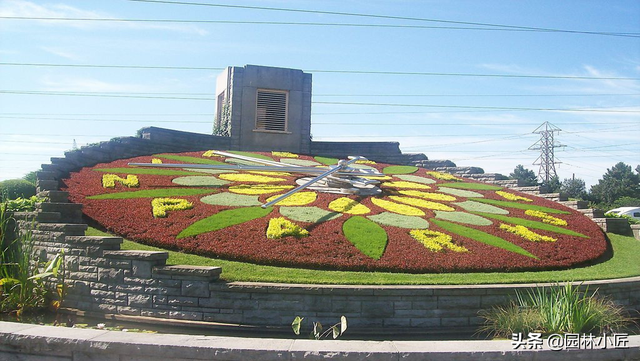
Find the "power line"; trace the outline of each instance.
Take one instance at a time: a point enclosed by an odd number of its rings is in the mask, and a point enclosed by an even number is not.
[[[640,93],[635,93],[617,94],[610,93],[606,94],[313,94],[313,97],[386,97],[384,98],[393,97],[582,97],[627,96],[640,96]]]
[[[546,108],[524,107],[508,107],[486,106],[450,105],[420,104],[380,103],[345,102],[312,101],[312,104],[335,105],[366,106],[405,107],[439,108],[454,109],[462,109],[512,111],[542,111],[565,112],[591,112],[614,113],[640,113],[640,110],[622,110],[609,108]],[[197,98],[175,97],[133,96],[135,95],[111,95],[71,92],[41,91],[24,91],[0,90],[0,94],[33,95],[58,96],[102,97],[156,99],[193,100],[215,101],[217,98]]]
[[[537,32],[536,30],[526,29],[495,28],[479,27],[445,26],[410,25],[388,24],[354,23],[309,22],[266,21],[217,20],[201,20],[179,19],[143,19],[121,18],[72,18],[50,17],[32,17],[10,16],[0,16],[0,19],[13,20],[57,21],[78,21],[87,22],[91,21],[102,22],[164,23],[193,24],[217,24],[240,25],[262,25],[285,26],[307,26],[340,27],[373,28],[408,29],[464,30],[487,31],[520,32]],[[612,36],[631,37],[636,37],[640,34],[632,33],[617,33]]]
[[[199,6],[253,10],[287,12],[328,15],[384,19],[412,21],[441,23],[461,25],[467,25],[480,26],[494,28],[513,29],[526,30],[540,32],[564,33],[596,35],[631,37],[637,37],[637,33],[601,32],[550,28],[523,26],[512,25],[492,23],[471,22],[426,18],[412,17],[372,14],[330,11],[298,9],[254,6],[189,2],[183,1],[149,0],[127,0],[134,2],[139,2],[165,4]]]
[[[602,77],[580,76],[545,75],[531,74],[527,75],[501,74],[463,73],[429,72],[411,72],[389,71],[346,70],[335,70],[309,69],[308,72],[323,73],[332,73],[362,75],[390,75],[413,76],[441,76],[464,77],[486,77],[509,78],[563,79],[572,80],[640,80],[640,78],[628,77]],[[66,64],[44,63],[6,62],[0,62],[0,66],[21,66],[44,67],[60,67],[83,68],[103,68],[126,69],[143,69],[166,70],[211,70],[220,71],[226,69],[226,67],[205,67],[183,66],[163,66],[141,65],[123,65],[91,64]]]

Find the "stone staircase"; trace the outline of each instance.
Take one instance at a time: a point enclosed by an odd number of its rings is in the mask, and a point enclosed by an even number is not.
[[[544,187],[540,186],[521,186],[517,180],[509,179],[504,175],[497,173],[484,173],[483,168],[473,167],[458,167],[450,161],[445,161],[431,160],[415,165],[429,168],[428,165],[439,165],[431,169],[451,174],[458,177],[462,177],[478,181],[497,185],[524,193],[533,195],[553,201],[574,209],[582,213],[591,219],[602,228],[606,232],[608,232],[625,235],[633,235],[640,240],[640,225],[630,227],[628,223],[625,219],[613,218],[606,218],[603,211],[596,209],[589,208],[587,201],[569,201],[567,196],[562,193],[548,193]]]

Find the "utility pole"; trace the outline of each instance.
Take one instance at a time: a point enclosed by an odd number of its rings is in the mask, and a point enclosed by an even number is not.
[[[551,179],[557,176],[555,165],[561,163],[555,159],[555,148],[566,147],[562,145],[554,140],[554,133],[559,133],[561,129],[548,122],[545,122],[535,130],[532,133],[540,134],[540,139],[536,143],[529,147],[529,150],[540,150],[540,155],[533,164],[540,166],[538,174],[538,178],[545,184],[548,184]]]

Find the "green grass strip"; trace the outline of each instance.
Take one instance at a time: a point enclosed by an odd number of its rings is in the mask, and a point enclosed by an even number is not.
[[[410,166],[394,165],[396,166],[391,166],[385,167],[382,171],[382,173],[387,174],[408,174],[415,173],[418,169],[419,168],[414,166]]]
[[[523,203],[514,202],[508,201],[504,201],[482,198],[474,198],[473,201],[504,207],[528,210],[535,210],[544,212],[548,213],[563,214],[570,214],[570,212],[552,208]]]
[[[158,154],[153,156],[156,157],[166,159],[179,161],[187,163],[196,164],[222,165],[226,163],[214,160],[188,156],[184,156],[169,154]]]
[[[364,254],[373,259],[380,259],[385,251],[388,240],[386,232],[384,229],[375,223],[361,216],[355,216],[348,219],[343,225],[343,231],[346,238],[357,248]]]
[[[590,238],[577,232],[563,228],[549,224],[520,218],[506,216],[502,215],[478,212],[473,212],[473,213],[498,220],[503,222],[510,223],[536,229],[574,236],[585,238]]]
[[[273,161],[275,160],[267,156],[250,152],[238,151],[228,151],[228,153],[230,153],[243,156],[251,157],[265,160]]]
[[[320,156],[316,156],[313,158],[317,161],[326,165],[332,165],[337,164],[339,160],[336,158],[324,157]]]
[[[446,183],[437,185],[440,187],[446,187],[459,189],[480,190],[499,190],[503,187],[481,183],[472,183],[456,182],[454,183]]]
[[[640,276],[640,264],[637,260],[637,256],[640,252],[640,242],[633,237],[607,233],[614,255],[608,260],[592,265],[561,270],[504,272],[492,272],[428,273],[420,274],[380,272],[330,271],[298,268],[269,266],[212,258],[175,251],[168,251],[169,257],[166,264],[173,265],[215,266],[222,267],[222,279],[228,282],[265,282],[305,284],[386,285],[455,285],[490,284],[541,283],[614,279]],[[122,245],[123,250],[163,251],[163,249],[134,242],[125,239]],[[86,232],[86,236],[114,236],[108,233],[90,227]]]
[[[86,197],[88,199],[122,199],[145,198],[167,197],[180,196],[190,196],[215,192],[213,189],[189,188],[168,188],[164,189],[143,190],[114,193],[108,193]]]
[[[260,207],[250,207],[248,208],[239,208],[222,211],[204,219],[198,221],[192,224],[179,233],[176,238],[180,239],[222,229],[231,226],[247,222],[267,215],[274,209],[271,207],[264,209]]]
[[[170,176],[177,175],[182,175],[186,176],[191,175],[200,175],[196,172],[187,171],[172,169],[148,168],[142,168],[132,167],[130,168],[94,168],[93,171],[96,171],[108,173],[121,173],[132,174],[165,175]]]
[[[518,254],[536,259],[539,259],[524,249],[501,238],[478,230],[452,223],[435,219],[430,220],[438,226],[452,233],[458,234],[458,235],[469,238],[482,243],[509,251]]]

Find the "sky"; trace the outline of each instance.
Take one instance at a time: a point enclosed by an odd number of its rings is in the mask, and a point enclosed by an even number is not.
[[[133,136],[141,127],[152,126],[211,134],[215,109],[215,83],[217,75],[227,66],[261,65],[300,69],[313,75],[312,130],[313,140],[354,141],[398,141],[404,153],[425,153],[429,159],[448,159],[460,166],[479,166],[487,172],[508,175],[519,163],[537,173],[539,150],[532,150],[541,135],[533,132],[546,121],[562,130],[554,134],[558,178],[582,178],[588,186],[596,184],[608,168],[621,161],[635,168],[640,162],[640,4],[638,0],[394,0],[238,0],[133,1],[129,0],[0,0],[0,180],[20,177],[72,148],[121,136]]]

